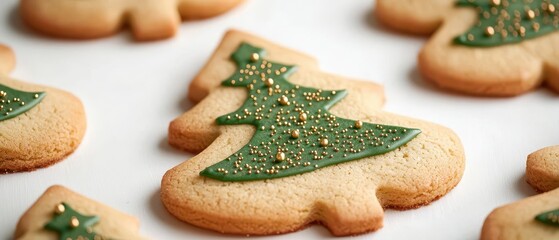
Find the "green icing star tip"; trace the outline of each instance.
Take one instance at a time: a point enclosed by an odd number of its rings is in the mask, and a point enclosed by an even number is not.
[[[67,240],[71,239],[73,240],[82,239],[99,240],[104,238],[92,231],[92,226],[99,222],[99,217],[95,216],[89,216],[83,215],[76,211],[68,204],[63,202],[55,206],[53,218],[45,225],[45,229],[57,232],[60,240]]]

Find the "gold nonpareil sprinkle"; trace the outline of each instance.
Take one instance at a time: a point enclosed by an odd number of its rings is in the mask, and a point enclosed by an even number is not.
[[[65,212],[65,206],[62,204],[57,204],[55,207],[55,213],[57,214],[61,214]]]
[[[255,62],[259,60],[260,59],[260,55],[257,53],[252,53],[251,56],[250,60],[253,62]]]
[[[75,217],[72,217],[70,221],[70,226],[74,228],[78,227],[80,224],[79,220]]]

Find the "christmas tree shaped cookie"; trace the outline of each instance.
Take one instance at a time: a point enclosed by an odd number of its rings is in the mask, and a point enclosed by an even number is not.
[[[133,217],[87,198],[69,190],[61,186],[53,186],[48,189],[45,192],[21,218],[16,227],[15,238],[19,240],[35,239],[56,240],[73,240],[88,239],[92,240],[113,239],[144,239],[138,234],[139,226],[139,221]]]
[[[227,12],[244,1],[242,0],[169,0],[165,1],[159,0],[145,0],[140,3],[134,1],[122,0],[50,0],[46,1],[40,0],[20,0],[20,8],[22,17],[25,23],[39,32],[58,37],[82,39],[87,39],[103,37],[114,34],[125,26],[130,26],[136,40],[154,40],[172,37],[177,30],[181,19],[200,19],[212,17]]]
[[[10,78],[0,72],[0,173],[6,173],[32,170],[51,165],[63,159],[74,151],[79,145],[84,134],[86,125],[83,107],[79,99],[69,93],[55,89],[22,82]],[[1,46],[0,53],[0,67],[5,70],[11,69],[13,65],[13,56]]]
[[[335,235],[352,235],[376,230],[382,227],[384,207],[407,209],[427,204],[444,195],[458,183],[464,170],[464,155],[460,142],[452,131],[437,125],[387,113],[380,110],[383,100],[382,88],[373,83],[356,81],[320,72],[313,59],[246,33],[229,31],[212,57],[192,84],[191,89],[204,89],[190,96],[191,100],[205,97],[194,108],[173,121],[169,128],[169,141],[174,147],[202,153],[167,172],[162,181],[161,198],[167,209],[176,217],[191,224],[221,232],[237,234],[276,234],[294,231],[314,222],[321,222]]]
[[[494,210],[487,218],[484,224],[482,232],[481,240],[529,239],[559,239],[559,188],[559,150],[559,146],[552,146],[537,151],[529,155],[526,165],[526,181],[539,192],[547,192],[524,199],[517,202],[500,207]]]
[[[426,78],[442,88],[470,94],[493,96],[513,96],[527,92],[545,83],[554,91],[559,91],[559,52],[556,47],[559,36],[559,9],[559,0],[426,0],[378,0],[376,6],[376,15],[380,21],[387,25],[406,32],[430,34],[434,33],[420,52],[419,59],[419,69]]]

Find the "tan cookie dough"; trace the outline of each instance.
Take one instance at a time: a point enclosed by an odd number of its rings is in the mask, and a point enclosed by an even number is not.
[[[352,235],[377,230],[383,226],[383,208],[410,209],[427,204],[445,195],[460,181],[464,170],[464,153],[460,141],[451,130],[438,125],[392,114],[379,110],[383,102],[382,88],[373,83],[353,80],[321,72],[317,69],[315,60],[251,35],[236,31],[229,31],[212,57],[193,83],[199,87],[206,84],[209,94],[191,95],[191,99],[200,99],[207,95],[198,105],[173,121],[169,128],[169,141],[175,147],[201,153],[167,172],[162,181],[161,198],[168,211],[181,220],[197,226],[224,233],[266,235],[297,231],[312,223],[321,223],[335,235]],[[329,110],[336,116],[383,124],[396,125],[421,129],[422,133],[404,146],[385,154],[344,163],[289,177],[261,181],[239,182],[223,182],[200,176],[199,171],[225,158],[247,143],[254,133],[254,127],[249,125],[216,125],[215,120],[218,116],[237,110],[247,96],[246,89],[223,87],[217,85],[235,71],[234,63],[229,58],[242,41],[266,49],[268,59],[286,64],[295,64],[300,67],[288,80],[299,85],[325,89],[347,89],[349,94]]]
[[[422,34],[426,35],[435,32],[442,22],[444,16],[453,5],[456,0],[381,0],[376,0],[374,16],[384,25],[402,32],[416,34]]]
[[[559,187],[559,146],[550,146],[537,151],[529,155],[527,160],[526,167],[526,179],[529,184],[534,187],[537,191],[541,192],[545,192],[550,191]]]
[[[15,56],[12,50],[8,47],[0,44],[0,74],[7,74],[12,71],[15,65]]]
[[[518,43],[486,48],[464,46],[452,43],[455,37],[465,32],[479,19],[474,7],[454,7],[455,0],[382,0],[377,3],[377,14],[382,22],[387,22],[388,26],[397,25],[402,29],[408,28],[427,33],[437,30],[420,52],[418,59],[419,68],[422,74],[430,81],[441,88],[463,93],[486,96],[513,96],[525,93],[538,87],[544,83],[555,91],[559,91],[559,39],[559,33],[556,32]]]
[[[20,240],[58,240],[59,236],[56,232],[44,229],[44,225],[52,219],[56,206],[63,202],[69,205],[75,210],[81,214],[90,216],[94,215],[100,218],[99,222],[92,226],[92,230],[106,238],[113,239],[145,239],[139,233],[139,221],[135,218],[112,208],[76,193],[64,187],[55,185],[49,188],[44,193],[25,213],[20,219],[17,225],[15,235],[15,239]]]
[[[67,92],[53,88],[22,82],[0,74],[0,84],[19,90],[31,92],[47,92],[43,100],[38,104],[26,112],[15,117],[0,122],[0,174],[14,172],[29,171],[48,166],[62,160],[77,149],[84,135],[86,127],[86,119],[83,105],[77,97]]]
[[[172,37],[176,32],[181,19],[200,19],[212,17],[227,12],[245,0],[144,0],[140,1],[128,0],[20,0],[20,11],[25,23],[39,32],[58,37],[84,39],[104,37],[114,34],[125,26],[130,26],[134,36],[137,40],[154,40]]]

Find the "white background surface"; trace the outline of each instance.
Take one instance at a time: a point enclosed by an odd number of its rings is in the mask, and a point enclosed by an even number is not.
[[[497,206],[536,194],[524,181],[526,155],[540,148],[558,143],[559,98],[545,87],[519,97],[503,99],[470,97],[441,91],[426,83],[416,70],[416,56],[426,38],[395,33],[381,27],[369,17],[374,4],[371,0],[351,1],[291,0],[261,1],[251,0],[228,14],[208,20],[183,23],[177,36],[168,40],[145,43],[134,42],[127,30],[105,39],[86,41],[73,41],[50,38],[33,33],[23,25],[17,12],[17,0],[1,0],[0,5],[0,41],[12,47],[17,54],[17,66],[12,76],[21,80],[54,86],[70,91],[81,98],[86,108],[88,127],[84,141],[76,152],[64,161],[51,167],[28,173],[0,175],[0,239],[11,239],[20,215],[52,184],[61,184],[101,202],[140,218],[142,234],[155,239],[201,239],[222,237],[235,238],[218,234],[182,223],[166,212],[158,197],[161,178],[165,171],[193,156],[188,153],[175,150],[166,143],[167,126],[171,120],[192,106],[186,98],[188,84],[208,58],[228,27],[242,29],[314,56],[320,61],[323,70],[340,75],[375,81],[385,86],[387,101],[384,110],[442,124],[453,129],[462,139],[466,153],[466,170],[460,184],[446,196],[428,206],[408,211],[386,211],[384,228],[374,233],[358,236],[354,239],[477,239],[486,215]],[[315,239],[332,237],[324,227],[316,225],[302,231],[274,237],[278,239]]]

